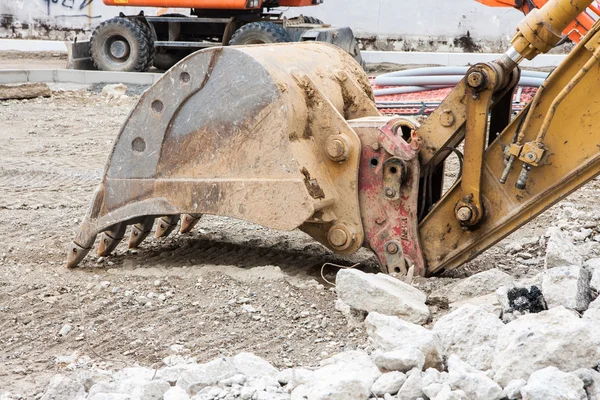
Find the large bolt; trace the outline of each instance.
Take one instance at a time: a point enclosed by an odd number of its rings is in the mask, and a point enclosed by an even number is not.
[[[477,88],[482,87],[485,81],[485,77],[482,72],[478,71],[473,71],[468,75],[467,80],[468,85],[473,88]]]
[[[391,242],[387,244],[386,249],[389,254],[396,254],[399,250],[398,244]]]
[[[396,194],[396,190],[392,188],[387,188],[386,187],[385,192],[386,197],[391,198],[393,198]]]
[[[456,215],[459,221],[463,222],[467,222],[471,220],[473,213],[471,209],[466,206],[462,206],[457,210]]]
[[[350,149],[350,146],[348,141],[344,136],[340,135],[333,135],[328,138],[326,144],[326,151],[328,156],[332,161],[341,162],[347,160]]]
[[[332,229],[329,233],[328,237],[331,244],[336,247],[340,247],[344,246],[347,242],[348,241],[348,237],[347,233],[342,229],[338,228],[336,229]]]
[[[439,116],[440,124],[445,127],[450,127],[450,126],[454,125],[455,121],[454,113],[450,110],[444,110]]]
[[[345,250],[349,248],[355,240],[355,234],[353,230],[345,224],[341,223],[338,223],[331,227],[328,233],[328,240],[331,246],[337,250]]]
[[[538,159],[537,158],[536,154],[532,152],[528,152],[525,156],[526,159],[530,162],[534,162]]]

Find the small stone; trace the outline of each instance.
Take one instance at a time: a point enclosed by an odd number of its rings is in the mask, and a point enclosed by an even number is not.
[[[527,383],[524,379],[517,379],[509,382],[505,389],[504,388],[507,398],[510,400],[518,400],[522,399],[521,390]]]
[[[279,371],[267,361],[250,353],[243,352],[238,354],[232,359],[233,365],[237,372],[249,378],[257,378],[267,376],[272,377],[276,377]]]
[[[471,298],[483,296],[494,293],[501,286],[513,286],[513,277],[498,269],[491,269],[471,276],[465,279],[461,280],[455,284],[436,290],[428,298],[429,303],[434,304],[439,304],[443,306],[460,301]]]
[[[442,365],[442,360],[443,348],[438,336],[432,332],[418,325],[403,320],[396,317],[383,315],[372,311],[366,318],[365,323],[369,337],[376,347],[384,352],[397,351],[406,351],[410,349],[418,349],[425,357],[424,368],[436,368],[441,369]]]
[[[382,396],[387,393],[392,394],[396,394],[400,389],[407,379],[405,374],[397,371],[394,371],[382,374],[374,383],[371,388],[372,393],[378,396]]]
[[[415,368],[422,370],[425,363],[425,357],[421,351],[415,348],[406,348],[406,349],[387,352],[381,352],[380,350],[376,350],[372,355],[373,360],[378,367],[383,371],[394,371],[407,372]]]
[[[587,395],[584,389],[583,381],[573,375],[561,371],[555,367],[548,367],[532,373],[526,385],[520,390],[524,400],[544,400],[553,399],[576,400],[583,400],[587,399]]]
[[[100,286],[105,289],[108,288],[111,284],[111,282],[107,281],[102,281],[101,283],[100,281]]]
[[[399,399],[415,400],[416,399],[423,398],[424,394],[422,390],[423,384],[422,380],[421,371],[416,368],[408,372],[406,380],[399,391],[397,397]]]
[[[588,307],[591,301],[590,278],[589,272],[585,268],[578,266],[566,266],[564,267],[557,267],[547,270],[545,274],[542,286],[542,290],[546,302],[549,308],[561,306],[579,311],[585,311]]]
[[[190,398],[187,394],[185,390],[179,387],[175,386],[176,387],[171,387],[164,395],[164,400],[190,400]]]
[[[557,267],[562,267],[570,265],[581,266],[583,265],[583,260],[576,247],[566,235],[563,231],[556,227],[552,227],[547,230],[546,234],[548,237],[546,248],[545,267],[549,269]]]
[[[73,327],[69,324],[64,324],[66,325],[63,325],[58,334],[60,336],[66,336],[72,331]]]
[[[451,355],[448,360],[449,381],[450,385],[454,389],[461,390],[471,399],[478,399],[499,400],[506,397],[501,387],[484,373],[473,368],[463,361],[456,355]]]

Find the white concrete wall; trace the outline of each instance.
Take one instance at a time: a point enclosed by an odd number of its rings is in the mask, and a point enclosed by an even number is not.
[[[392,50],[442,50],[449,51],[477,50],[496,50],[501,49],[512,34],[517,23],[523,17],[518,11],[510,9],[487,8],[472,0],[326,0],[321,6],[287,10],[286,16],[294,16],[301,14],[315,16],[335,26],[351,26],[362,40],[365,48],[376,48]],[[116,15],[121,11],[130,14],[140,12],[139,8],[106,7],[101,0],[0,0],[0,37],[52,38],[57,39],[70,38],[80,30],[88,30],[101,21]],[[156,9],[145,9],[146,14],[154,14]]]

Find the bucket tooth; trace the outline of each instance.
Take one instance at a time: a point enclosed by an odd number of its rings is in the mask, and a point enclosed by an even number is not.
[[[71,242],[68,253],[66,267],[69,268],[73,268],[79,264],[85,257],[89,252],[92,248],[85,248],[81,246],[74,242]]]
[[[180,217],[179,215],[173,215],[169,216],[166,216],[159,218],[155,234],[156,238],[166,237],[166,236],[170,235],[172,231],[176,228],[179,221]]]
[[[102,233],[100,239],[97,255],[100,256],[108,256],[117,246],[123,238],[124,236],[127,225],[124,223],[119,223],[112,229]]]
[[[189,233],[196,225],[199,221],[202,215],[200,214],[183,214],[181,218],[181,222],[180,233],[181,234]]]
[[[128,244],[129,249],[137,248],[150,233],[154,224],[155,218],[150,216],[143,221],[132,226],[131,232]]]

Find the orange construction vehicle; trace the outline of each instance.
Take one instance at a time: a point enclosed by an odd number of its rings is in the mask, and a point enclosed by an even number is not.
[[[567,37],[575,43],[578,43],[592,27],[600,15],[600,10],[593,2],[587,9],[585,13],[580,14],[573,22],[571,22],[563,32],[566,39]],[[487,6],[494,7],[512,7],[520,10],[525,14],[529,14],[533,9],[540,8],[546,4],[548,0],[475,0]]]
[[[87,59],[91,58],[95,67],[101,70],[114,71],[146,71],[153,65],[159,69],[168,69],[187,55],[199,49],[217,46],[259,44],[304,41],[325,41],[336,45],[347,51],[358,59],[360,55],[351,28],[332,28],[316,18],[302,16],[291,19],[284,18],[278,8],[303,7],[321,4],[323,0],[103,0],[104,4],[111,6],[159,7],[164,8],[184,8],[190,10],[190,15],[168,13],[156,16],[122,14],[100,24],[93,32],[89,43],[85,42],[79,44]]]

